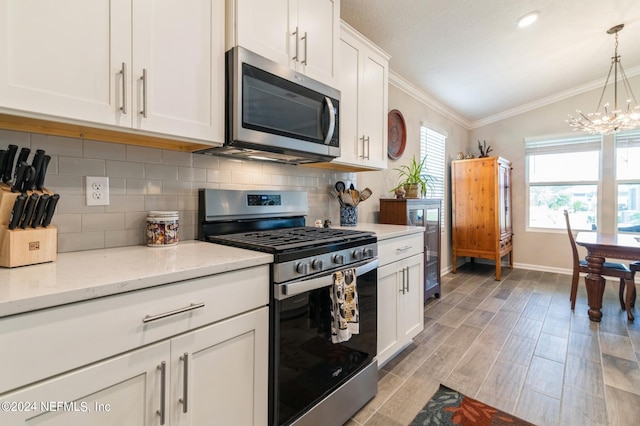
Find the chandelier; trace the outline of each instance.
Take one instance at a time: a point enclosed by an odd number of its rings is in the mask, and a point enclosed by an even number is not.
[[[581,130],[593,134],[599,134],[608,135],[619,131],[635,129],[640,126],[640,106],[638,106],[621,63],[618,51],[618,34],[623,28],[625,24],[620,24],[609,29],[606,33],[615,35],[615,50],[614,55],[611,59],[611,65],[595,112],[585,114],[577,109],[578,116],[576,117],[569,115],[569,119],[565,120],[575,130]],[[608,102],[602,105],[603,97],[613,70],[614,76],[614,97],[613,110]],[[626,106],[618,108],[618,68],[622,79],[621,83],[624,87],[626,94]]]

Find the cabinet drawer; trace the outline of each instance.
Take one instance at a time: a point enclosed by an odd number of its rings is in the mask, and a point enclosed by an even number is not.
[[[423,232],[406,236],[398,237],[380,241],[378,241],[378,249],[380,264],[381,266],[424,252],[424,239]]]
[[[13,316],[0,319],[0,340],[6,350],[0,351],[0,393],[66,371],[221,320],[268,304],[269,276],[268,264],[259,267],[229,272],[165,285]]]

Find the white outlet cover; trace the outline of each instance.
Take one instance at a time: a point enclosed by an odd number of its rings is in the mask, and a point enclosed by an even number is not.
[[[109,181],[108,177],[93,177],[87,176],[85,184],[86,198],[86,206],[104,206],[109,205]]]

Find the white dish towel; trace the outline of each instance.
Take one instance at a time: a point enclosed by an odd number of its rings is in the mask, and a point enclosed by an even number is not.
[[[356,283],[356,269],[343,270],[333,274],[334,285],[332,287],[330,293],[332,305],[331,310],[331,335],[332,343],[339,343],[348,341],[354,334],[359,334],[359,316],[358,297]]]

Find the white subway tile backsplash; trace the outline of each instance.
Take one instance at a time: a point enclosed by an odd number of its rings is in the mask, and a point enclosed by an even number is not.
[[[91,159],[79,158],[62,156],[58,158],[58,174],[63,175],[98,176],[105,176],[106,174],[105,160],[97,159]]]
[[[178,210],[180,218],[180,241],[197,239],[197,196],[199,188],[246,189],[281,189],[306,191],[309,195],[309,223],[318,218],[339,222],[338,204],[327,194],[337,179],[350,183],[355,180],[355,173],[347,173],[307,167],[245,161],[213,156],[69,138],[0,130],[0,150],[10,143],[35,149],[43,149],[52,156],[45,183],[48,189],[62,195],[52,222],[58,229],[58,251],[62,252],[145,244],[146,217],[149,210]],[[110,206],[87,206],[84,185],[86,176],[109,176]]]
[[[125,213],[101,213],[99,214],[86,214],[82,215],[82,232],[102,231],[113,230],[119,230],[124,229],[125,223]]]
[[[109,213],[118,212],[137,212],[144,211],[145,207],[144,196],[140,195],[116,195],[110,194],[110,205],[105,207],[105,211]]]
[[[106,161],[106,170],[107,176],[112,177],[135,178],[139,178],[141,179],[145,177],[145,171],[144,164],[140,163],[129,162],[119,161]]]
[[[148,179],[177,180],[178,178],[178,166],[168,165],[145,164],[145,178]]]
[[[126,145],[86,140],[85,139],[83,146],[84,147],[83,156],[87,158],[92,158],[110,160],[117,160],[122,161],[126,160]]]
[[[31,147],[34,149],[44,149],[48,155],[54,156],[79,157],[83,157],[83,142],[81,139],[77,139],[64,137],[39,134],[31,134]]]
[[[155,163],[158,164],[162,164],[162,150],[154,148],[143,147],[127,145],[126,150],[127,155],[126,160],[130,162]]]
[[[11,144],[17,145],[19,147],[30,147],[31,139],[31,134],[27,133],[0,129],[0,149],[5,149]]]
[[[163,150],[162,153],[162,160],[163,164],[168,165],[184,166],[191,167],[193,163],[193,154],[189,153],[177,151]]]

